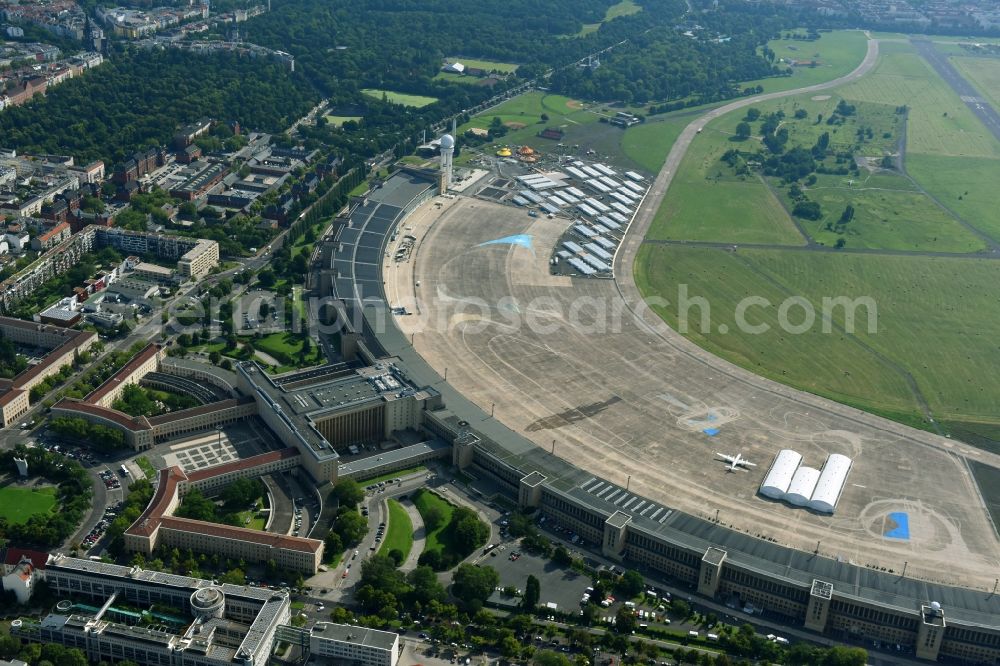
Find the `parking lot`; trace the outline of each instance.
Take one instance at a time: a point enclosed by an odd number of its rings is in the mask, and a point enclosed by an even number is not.
[[[584,592],[591,584],[591,579],[567,567],[561,567],[548,560],[517,549],[514,542],[499,545],[483,562],[496,569],[500,577],[500,588],[513,587],[523,591],[529,575],[534,575],[540,582],[540,604],[555,603],[559,612],[574,612],[580,609],[580,601]],[[521,553],[515,560],[511,559],[513,553]]]

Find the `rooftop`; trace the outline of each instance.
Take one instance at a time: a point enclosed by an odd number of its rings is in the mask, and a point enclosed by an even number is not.
[[[318,622],[311,631],[310,635],[329,640],[334,640],[381,649],[390,650],[396,643],[399,637],[396,633],[377,630],[358,626],[338,624],[323,622]]]
[[[236,541],[257,543],[272,547],[309,553],[316,553],[324,543],[318,540],[277,534],[249,529],[171,516],[164,516],[160,522],[163,528],[229,539]]]

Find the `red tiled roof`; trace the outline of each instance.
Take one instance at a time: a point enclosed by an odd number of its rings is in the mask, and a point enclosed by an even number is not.
[[[125,533],[149,537],[160,524],[167,507],[177,493],[177,487],[180,482],[188,479],[183,470],[177,465],[158,471],[159,478],[156,491],[152,499],[138,519],[129,527]]]
[[[8,547],[4,552],[3,564],[8,565],[15,565],[19,563],[24,556],[29,557],[35,569],[44,570],[47,564],[48,554],[40,551],[13,547]]]
[[[25,392],[24,389],[9,389],[0,395],[0,406],[6,405],[14,399]]]
[[[290,447],[278,451],[274,451],[227,463],[190,472],[187,477],[192,483],[216,477],[232,472],[255,467],[299,456],[301,452],[296,448]]]
[[[160,347],[154,343],[151,343],[138,353],[123,367],[83,399],[88,403],[94,404],[119,385],[139,368],[143,364],[159,352]]]
[[[246,542],[250,542],[267,545],[272,547],[309,553],[315,553],[322,547],[322,542],[318,540],[277,534],[261,531],[205,522],[179,517],[168,516],[162,518],[161,525],[165,528]]]
[[[132,431],[148,430],[152,429],[146,417],[132,417],[120,411],[103,407],[74,399],[64,398],[51,407],[55,409],[62,409],[103,418]]]
[[[69,228],[69,224],[64,222],[55,226],[50,230],[45,232],[39,236],[39,241],[44,242],[59,234],[65,230]]]
[[[79,347],[98,334],[91,331],[75,331],[52,326],[42,325],[32,322],[3,317],[0,321],[0,325],[7,326],[13,326],[37,331],[41,325],[43,330],[49,331],[56,329],[66,332],[67,340],[46,354],[41,362],[27,369],[15,377],[12,384],[12,388],[20,388],[28,381],[44,371],[60,356],[71,350]]]

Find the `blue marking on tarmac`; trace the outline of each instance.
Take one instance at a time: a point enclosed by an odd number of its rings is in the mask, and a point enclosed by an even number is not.
[[[515,245],[523,247],[534,253],[533,246],[532,236],[528,234],[518,234],[480,243],[475,247],[481,247],[493,245]]]
[[[710,436],[714,436],[717,435],[720,431],[720,429],[716,428],[706,428],[702,431],[706,434]]]
[[[894,539],[904,540],[909,541],[910,535],[908,521],[908,514],[905,512],[892,512],[888,514],[888,518],[895,523],[896,527],[884,533],[884,537]]]

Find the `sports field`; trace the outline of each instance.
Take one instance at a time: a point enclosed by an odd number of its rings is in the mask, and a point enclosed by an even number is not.
[[[444,61],[448,64],[455,62],[460,62],[468,68],[472,68],[481,69],[488,72],[497,72],[506,74],[515,72],[518,69],[519,65],[512,63],[479,59],[473,59],[456,56],[448,58]]]
[[[437,98],[426,96],[409,94],[392,91],[377,89],[362,89],[361,92],[366,95],[381,100],[385,98],[388,102],[416,108],[421,108],[437,102]]]
[[[346,116],[326,115],[325,118],[327,122],[335,126],[340,127],[346,122],[352,121],[357,122],[362,121],[362,116]]]
[[[32,516],[52,511],[56,505],[57,501],[55,487],[48,486],[35,489],[25,488],[9,485],[0,488],[0,518],[6,519],[9,523],[20,524],[26,523]]]
[[[396,500],[390,498],[387,502],[388,508],[388,517],[385,537],[378,552],[379,555],[386,555],[393,550],[398,550],[403,553],[402,561],[405,561],[413,546],[413,529],[411,521],[406,509]]]

